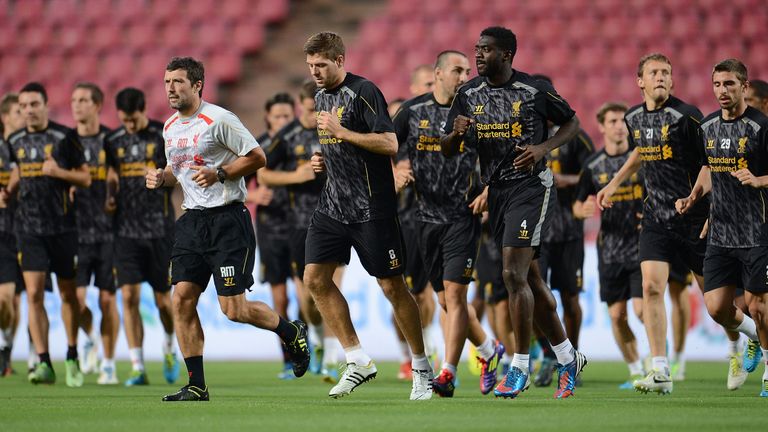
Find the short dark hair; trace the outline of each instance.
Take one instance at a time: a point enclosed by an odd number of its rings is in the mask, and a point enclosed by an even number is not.
[[[730,58],[719,62],[714,66],[712,74],[719,72],[733,72],[742,84],[746,84],[748,80],[748,74],[747,69],[743,62],[734,58]]]
[[[533,74],[532,77],[533,78],[537,80],[544,81],[552,85],[553,83],[552,79],[548,76],[543,74]]]
[[[498,26],[492,26],[482,30],[480,36],[486,36],[494,38],[497,46],[502,50],[511,52],[512,58],[515,56],[517,48],[517,42],[516,35],[510,30],[506,28]]]
[[[30,92],[35,92],[41,94],[44,102],[47,104],[48,98],[47,92],[45,88],[41,83],[37,82],[30,82],[23,86],[19,92],[19,93]]]
[[[628,109],[626,105],[622,103],[618,102],[607,102],[601,106],[596,114],[596,118],[599,124],[603,124],[605,120],[605,117],[608,112],[620,112],[625,113]]]
[[[646,55],[641,58],[638,64],[637,73],[637,77],[642,77],[643,73],[643,69],[646,63],[650,61],[657,61],[669,64],[671,69],[672,64],[669,58],[663,54],[655,52],[657,53],[651,53]]]
[[[316,93],[318,88],[316,83],[315,83],[314,79],[308,79],[303,81],[299,92],[299,98],[301,102],[305,99],[314,99]]]
[[[173,57],[166,66],[166,71],[183,70],[187,71],[187,77],[193,85],[194,84],[199,81],[201,82],[201,90],[198,92],[201,97],[205,79],[204,76],[204,66],[202,62],[191,57]]]
[[[330,60],[334,61],[340,56],[345,56],[345,47],[341,36],[336,33],[328,31],[324,31],[311,36],[304,45],[303,49],[305,54],[310,55],[320,54]]]
[[[467,57],[466,54],[456,50],[444,50],[438,54],[434,67],[435,69],[443,67],[449,55],[458,55],[465,58]]]
[[[265,106],[265,111],[268,112],[271,110],[272,106],[279,104],[287,104],[294,108],[295,108],[295,101],[293,97],[289,94],[285,92],[280,92],[275,94],[266,101]]]
[[[7,115],[11,111],[11,107],[15,104],[18,104],[18,94],[11,92],[4,95],[0,101],[0,114]]]
[[[764,99],[768,99],[768,82],[759,79],[755,79],[750,81],[750,86],[752,89],[754,94],[757,98]]]
[[[92,100],[96,105],[103,106],[104,96],[103,92],[96,84],[89,82],[80,82],[75,85],[74,89],[82,89],[89,90],[91,95]]]
[[[121,90],[116,96],[116,109],[127,114],[131,114],[137,112],[143,112],[145,109],[145,94],[140,90],[135,88],[129,87]]]

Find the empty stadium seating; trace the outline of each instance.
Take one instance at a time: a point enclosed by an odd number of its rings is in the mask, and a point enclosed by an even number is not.
[[[412,66],[433,61],[439,50],[451,47],[462,50],[469,55],[481,29],[491,25],[503,25],[512,29],[518,36],[518,52],[513,65],[527,72],[543,73],[552,77],[556,88],[572,105],[580,116],[584,127],[595,137],[597,132],[593,114],[606,100],[620,100],[632,105],[641,101],[635,77],[638,60],[643,54],[656,51],[666,53],[673,62],[676,95],[699,106],[705,114],[717,108],[709,82],[711,67],[718,61],[728,57],[737,57],[746,62],[751,77],[768,79],[768,6],[761,0],[735,0],[725,3],[715,0],[673,0],[662,2],[651,0],[431,0],[427,3],[408,0],[389,0],[386,12],[362,23],[360,36],[349,52],[365,58],[349,58],[350,70],[376,80],[388,99],[408,97],[408,75]]]
[[[290,0],[185,0],[0,0],[0,91],[18,90],[25,82],[39,80],[49,88],[52,117],[66,124],[72,124],[69,108],[69,100],[73,83],[85,80],[95,82],[105,90],[107,100],[102,118],[109,126],[117,126],[113,99],[118,90],[129,85],[142,88],[147,95],[149,116],[163,120],[171,113],[164,96],[162,81],[164,66],[173,55],[194,55],[204,60],[206,67],[205,99],[216,101],[218,84],[237,81],[242,75],[242,56],[258,52],[263,48],[266,25],[287,19]]]

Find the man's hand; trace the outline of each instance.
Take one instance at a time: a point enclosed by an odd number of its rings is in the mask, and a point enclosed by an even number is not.
[[[705,239],[707,235],[708,231],[709,221],[709,219],[707,219],[700,233],[699,238],[701,239]]]
[[[396,170],[395,179],[396,192],[400,192],[413,182],[415,181],[411,168],[401,168]]]
[[[454,119],[453,130],[457,135],[462,136],[466,133],[470,126],[475,123],[475,120],[461,115],[459,115]]]
[[[304,163],[297,168],[295,172],[299,177],[300,183],[303,183],[311,181],[315,179],[316,175],[314,171],[314,167],[309,163]]]
[[[108,214],[114,214],[117,208],[115,196],[111,196],[106,199],[104,206],[104,211]]]
[[[325,172],[325,165],[323,155],[319,152],[315,152],[312,157],[310,164],[314,172],[318,174]]]
[[[157,189],[161,187],[164,183],[164,169],[157,169],[155,170],[148,170],[145,176],[145,184],[148,189]]]
[[[522,152],[513,160],[513,165],[515,169],[524,171],[527,170],[532,170],[536,163],[542,159],[546,155],[547,151],[543,145],[529,145],[527,146],[517,146],[516,149]]]
[[[69,196],[70,202],[74,203],[75,202],[75,198],[77,187],[73,186],[70,186],[69,191]]]
[[[192,179],[199,186],[203,188],[207,188],[219,182],[216,170],[204,166],[192,165],[189,169],[196,172],[193,174]]]
[[[675,208],[678,213],[683,214],[687,213],[695,204],[697,200],[692,194],[687,197],[676,200],[675,204]]]
[[[45,160],[42,166],[42,171],[43,175],[51,177],[58,177],[59,173],[61,169],[55,159],[50,155],[46,155]]]
[[[731,172],[732,176],[737,178],[743,186],[749,186],[755,188],[761,188],[765,187],[762,181],[758,178],[754,176],[748,168],[744,168],[735,172]]]
[[[613,206],[613,203],[611,199],[612,195],[616,192],[616,188],[609,183],[609,184],[599,191],[596,196],[596,204],[600,210],[604,210]]]
[[[483,192],[476,197],[469,205],[472,210],[473,215],[479,215],[486,211],[488,207],[487,203],[488,191],[487,185],[483,190]]]
[[[596,197],[593,195],[589,195],[586,200],[582,203],[581,208],[581,212],[580,216],[583,220],[594,216],[595,212],[597,208]]]
[[[257,188],[250,190],[248,194],[247,201],[254,203],[258,206],[268,206],[271,202],[273,198],[274,193],[272,189],[268,187],[260,184]]]
[[[7,190],[7,189],[3,187],[4,188],[0,188],[0,209],[6,209],[8,204],[7,205],[9,198],[10,200],[10,195]]]
[[[336,138],[342,138],[338,135],[347,129],[341,126],[337,113],[338,109],[334,106],[330,112],[322,111],[318,114],[317,121],[317,125],[318,129],[326,131],[329,136]]]

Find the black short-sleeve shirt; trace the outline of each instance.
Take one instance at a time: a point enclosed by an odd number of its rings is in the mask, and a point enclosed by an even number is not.
[[[445,224],[458,220],[471,214],[468,205],[478,192],[478,179],[474,172],[477,162],[477,153],[475,148],[461,145],[457,156],[447,159],[441,152],[440,137],[443,132],[450,107],[437,102],[431,92],[404,102],[394,118],[394,123],[399,145],[398,160],[409,158],[415,180],[414,184],[417,200],[416,219],[422,222]]]
[[[33,132],[23,129],[12,134],[9,138],[14,162],[19,166],[20,178],[16,216],[16,231],[25,234],[47,236],[76,231],[76,216],[69,194],[70,182],[43,175],[42,167],[46,157],[51,156],[61,168],[69,170],[82,167],[85,162],[83,150],[75,131],[62,125],[49,121],[47,128],[38,132]]]
[[[530,178],[537,175],[546,168],[544,159],[536,164],[533,170],[520,171],[513,168],[513,161],[520,153],[516,146],[537,145],[547,140],[547,119],[556,125],[561,125],[569,121],[575,114],[568,104],[549,83],[535,79],[523,72],[515,71],[508,82],[498,87],[491,86],[485,77],[479,76],[469,81],[460,88],[452,104],[446,124],[445,134],[451,134],[455,118],[460,114],[476,121],[465,134],[464,144],[478,149],[483,183],[505,182]]]
[[[163,135],[163,124],[157,121],[150,120],[147,127],[134,134],[129,134],[123,126],[107,136],[106,141],[108,163],[118,172],[120,178],[117,199],[117,211],[115,217],[115,231],[117,236],[138,239],[150,239],[163,238],[170,234],[175,220],[170,188],[162,188],[151,190],[146,187],[145,171],[163,168],[167,165]]]
[[[277,187],[270,187],[273,193],[272,199],[268,205],[261,205],[257,206],[256,215],[258,229],[276,235],[284,235],[288,233],[289,229],[289,225],[287,220],[288,196],[287,188],[282,185]],[[266,133],[256,138],[264,151],[267,159],[268,165],[275,156],[272,153],[276,148],[273,138]],[[275,169],[282,170],[282,166],[278,165]]]
[[[91,178],[91,185],[87,188],[78,187],[75,196],[75,205],[77,217],[78,241],[82,244],[93,244],[113,240],[112,216],[106,213],[104,209],[107,192],[106,178],[107,174],[107,168],[105,142],[105,138],[110,131],[104,126],[100,126],[98,133],[91,136],[79,136],[79,140],[83,148],[84,159],[88,166]]]
[[[702,137],[702,144],[706,154],[705,162],[710,168],[712,183],[708,241],[710,245],[728,248],[746,248],[768,245],[768,226],[766,222],[766,201],[768,197],[764,190],[742,185],[731,173],[741,169],[749,169],[756,178],[768,174],[768,118],[753,107],[749,107],[738,119],[724,121],[719,110],[706,117],[701,123]]]
[[[317,128],[305,128],[297,118],[278,132],[273,140],[266,168],[273,170],[294,171],[304,164],[309,163],[314,152],[320,151]],[[316,209],[325,181],[325,174],[320,174],[313,180],[300,184],[288,185],[288,214],[289,226],[296,229],[306,229],[309,225],[312,215]]]
[[[329,136],[326,131],[318,130],[319,138],[327,171],[327,180],[318,205],[318,211],[344,224],[359,223],[396,216],[397,206],[391,160],[389,156],[371,152],[355,145]],[[320,89],[315,97],[317,112],[330,112],[338,117],[342,126],[358,134],[395,132],[387,110],[387,103],[381,91],[371,82],[364,78],[348,72],[342,83],[334,89]]]

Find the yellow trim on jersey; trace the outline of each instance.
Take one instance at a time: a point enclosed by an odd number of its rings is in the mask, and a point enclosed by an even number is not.
[[[366,175],[366,180],[368,187],[369,193],[369,197],[372,197],[372,191],[370,183],[369,175],[367,165],[368,164],[364,162],[365,173]]]

